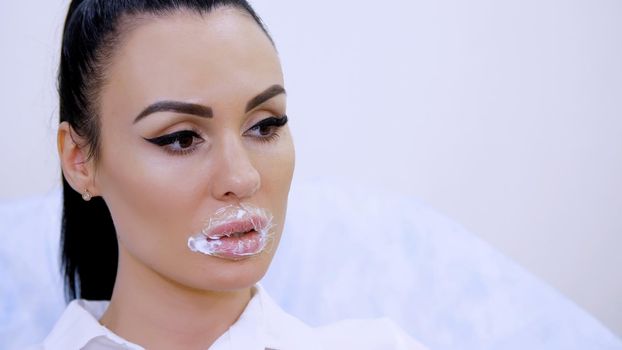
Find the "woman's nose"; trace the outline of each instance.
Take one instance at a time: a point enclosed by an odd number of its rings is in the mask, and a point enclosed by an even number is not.
[[[260,186],[260,174],[254,166],[241,140],[231,137],[221,143],[217,151],[218,155],[218,160],[215,165],[216,169],[212,183],[212,189],[214,198],[224,201],[241,200],[251,197],[256,193]]]

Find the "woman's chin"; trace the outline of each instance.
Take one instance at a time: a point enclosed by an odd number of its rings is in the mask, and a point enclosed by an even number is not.
[[[241,259],[232,259],[208,256],[205,256],[205,265],[194,272],[191,281],[186,281],[185,284],[192,288],[209,291],[230,291],[244,289],[251,287],[261,280],[266,273],[272,259],[272,254],[264,253],[257,256],[248,257]]]

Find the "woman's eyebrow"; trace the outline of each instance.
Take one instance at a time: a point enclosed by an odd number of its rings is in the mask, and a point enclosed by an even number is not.
[[[195,115],[200,117],[209,118],[213,118],[213,113],[210,107],[198,104],[176,101],[159,101],[150,105],[143,110],[134,120],[134,124],[145,117],[151,114],[159,112],[170,111],[186,114]]]
[[[156,102],[145,108],[134,120],[134,124],[149,115],[159,112],[169,111],[193,115],[206,118],[213,118],[213,112],[211,107],[198,104],[176,101],[165,100]],[[286,92],[283,86],[275,84],[260,93],[249,101],[246,106],[245,112],[248,112],[270,99],[280,94],[285,94]]]
[[[280,94],[285,94],[286,92],[283,86],[276,84],[271,86],[253,98],[247,103],[246,107],[245,112],[248,112],[255,108],[264,102]]]

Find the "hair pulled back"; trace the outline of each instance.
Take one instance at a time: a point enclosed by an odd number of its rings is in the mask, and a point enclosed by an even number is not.
[[[205,15],[217,7],[229,6],[239,9],[249,14],[270,38],[262,22],[248,3],[243,0],[75,0],[70,3],[64,26],[58,80],[60,122],[66,121],[87,143],[79,147],[88,147],[88,158],[98,162],[100,127],[98,111],[98,97],[105,78],[106,69],[115,48],[121,40],[122,30],[122,20],[144,15],[162,16],[183,10]],[[61,269],[64,276],[66,299],[110,300],[116,276],[118,260],[118,247],[115,228],[108,207],[102,198],[97,197],[87,202],[83,200],[80,194],[73,190],[63,176],[63,209],[61,225]]]

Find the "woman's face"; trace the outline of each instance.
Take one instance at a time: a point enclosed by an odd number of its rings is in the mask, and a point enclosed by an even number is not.
[[[126,27],[122,42],[115,47],[100,95],[99,105],[101,132],[100,155],[93,180],[95,194],[102,196],[109,207],[117,232],[122,264],[128,264],[186,287],[203,290],[230,290],[248,287],[258,281],[266,271],[275,249],[268,249],[256,256],[239,260],[215,257],[191,251],[186,244],[190,235],[201,231],[206,221],[219,209],[229,205],[248,204],[271,211],[274,220],[275,248],[283,228],[288,194],[294,167],[294,149],[288,126],[279,127],[269,122],[286,115],[286,96],[281,89],[284,85],[280,63],[275,50],[268,38],[252,18],[236,9],[219,8],[203,16],[184,12],[156,18],[146,17]]]

